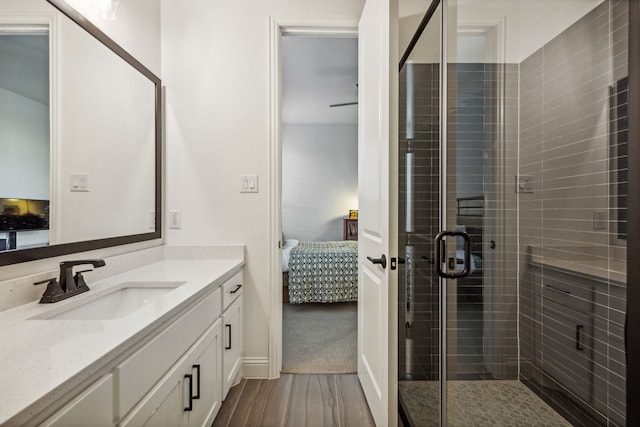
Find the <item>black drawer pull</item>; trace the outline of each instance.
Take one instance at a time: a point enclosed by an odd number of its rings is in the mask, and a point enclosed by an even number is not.
[[[196,393],[193,397],[193,399],[200,399],[200,394],[201,386],[200,388],[201,380],[201,365],[199,364],[194,364],[193,367],[196,371],[197,381]]]
[[[559,289],[555,287],[548,285],[543,285],[547,288],[554,291],[570,295],[572,293],[570,292],[565,290]]]
[[[237,285],[236,285],[235,289],[231,291],[230,290],[230,294],[234,294],[238,292],[241,289],[242,285],[243,284],[239,284]]]
[[[576,349],[583,352],[584,348],[581,343],[581,331],[584,327],[584,325],[577,325],[576,328]]]
[[[232,347],[232,336],[231,338],[232,332],[232,325],[230,324],[226,324],[225,327],[228,328],[228,345],[224,346],[226,350],[230,350]]]
[[[193,410],[193,376],[190,374],[185,374],[184,378],[189,381],[189,405],[183,409],[186,413]]]

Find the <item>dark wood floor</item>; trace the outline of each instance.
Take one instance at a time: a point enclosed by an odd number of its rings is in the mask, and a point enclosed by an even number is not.
[[[214,422],[213,427],[263,427],[280,426],[303,427],[319,426],[360,427],[375,426],[363,394],[357,375],[341,375],[325,374],[321,375],[283,374],[279,379],[271,380],[258,379],[252,380],[243,379],[241,383],[231,389]]]

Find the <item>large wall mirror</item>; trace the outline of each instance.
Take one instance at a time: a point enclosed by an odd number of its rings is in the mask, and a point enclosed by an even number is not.
[[[62,0],[0,0],[0,150],[2,162],[0,177],[0,266],[153,239],[161,238],[161,138],[161,80]]]

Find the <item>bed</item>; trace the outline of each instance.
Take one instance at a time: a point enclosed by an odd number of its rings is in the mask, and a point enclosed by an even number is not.
[[[288,239],[283,247],[283,259],[284,285],[288,287],[288,302],[293,304],[308,303],[325,303],[357,301],[357,287],[358,283],[357,264],[357,241],[340,241],[318,242],[300,241],[293,239]]]

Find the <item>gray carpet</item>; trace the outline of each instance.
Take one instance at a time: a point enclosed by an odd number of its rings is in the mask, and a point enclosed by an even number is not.
[[[357,303],[331,303],[329,304],[283,304],[283,373],[308,374],[348,374],[357,372]]]

